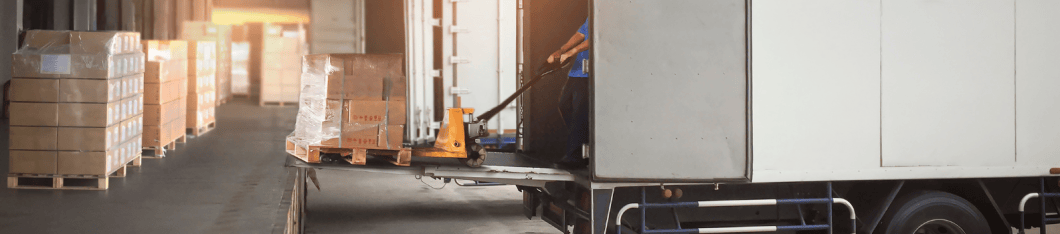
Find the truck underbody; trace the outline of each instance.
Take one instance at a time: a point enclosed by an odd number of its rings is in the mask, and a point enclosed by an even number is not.
[[[735,233],[759,232],[782,233],[898,233],[940,233],[1012,233],[1012,229],[1040,227],[1044,218],[1046,224],[1060,223],[1060,203],[1054,202],[1054,195],[1060,195],[1057,178],[988,178],[854,181],[818,181],[775,183],[711,183],[603,182],[595,181],[587,171],[558,169],[516,153],[492,153],[481,168],[469,168],[454,160],[415,158],[409,168],[384,164],[350,165],[338,161],[330,164],[307,164],[292,157],[286,166],[312,170],[351,170],[430,177],[442,179],[460,179],[511,184],[523,192],[524,214],[529,218],[538,217],[564,233]],[[1044,194],[1048,202],[1040,204],[1041,198],[1024,198],[1029,194]],[[1021,203],[1025,203],[1025,211],[1021,214]]]

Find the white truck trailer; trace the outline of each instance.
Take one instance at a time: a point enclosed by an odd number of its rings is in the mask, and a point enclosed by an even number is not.
[[[585,170],[561,170],[522,156],[535,154],[535,149],[492,155],[481,168],[416,159],[411,167],[289,164],[298,167],[373,171],[516,184],[523,193],[527,217],[538,216],[566,233],[707,233],[760,232],[813,233],[1010,233],[1015,228],[1060,222],[1057,181],[1060,165],[1060,27],[1060,1],[1044,0],[873,0],[776,0],[588,1],[592,50],[589,66],[591,85],[590,143],[583,147],[591,163]],[[527,25],[522,9],[565,3],[519,0],[519,29]],[[442,5],[457,8],[472,1],[442,1]],[[517,117],[524,120],[545,114],[529,111]]]

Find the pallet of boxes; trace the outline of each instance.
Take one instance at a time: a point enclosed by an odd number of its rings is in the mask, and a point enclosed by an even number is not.
[[[139,166],[141,149],[144,55],[141,51],[138,32],[84,32],[32,30],[26,33],[24,42],[12,56],[11,105],[9,155],[10,159],[8,181],[9,188],[106,190],[109,177],[124,177],[127,166]]]
[[[289,154],[309,163],[318,163],[331,160],[341,160],[356,165],[365,165],[369,156],[386,160],[395,165],[408,166],[411,161],[411,149],[403,147],[406,118],[405,78],[402,54],[323,54],[305,56],[304,63],[306,73],[302,77],[302,89],[299,110],[294,131],[287,138],[286,149]]]
[[[251,85],[252,93],[257,93],[259,98],[259,105],[274,104],[281,106],[288,104],[296,104],[299,100],[299,82],[301,78],[302,53],[301,42],[298,31],[284,31],[283,26],[267,23],[249,24],[249,39],[251,43],[251,71]]]
[[[232,39],[232,27],[225,25],[217,25],[211,22],[199,21],[186,21],[181,23],[182,29],[180,37],[182,40],[197,41],[211,41],[215,42],[214,47],[215,51],[210,59],[217,64],[212,68],[215,73],[213,85],[215,98],[215,106],[219,106],[230,99],[231,87],[231,69],[232,53],[231,49]]]
[[[216,75],[215,71],[216,65],[216,42],[212,41],[188,41],[188,54],[187,97],[186,105],[187,109],[186,120],[187,132],[193,136],[200,136],[208,132],[216,127],[215,116],[216,88],[215,90]]]
[[[147,40],[142,43],[147,58],[144,84],[144,119],[143,150],[152,154],[145,154],[144,157],[164,157],[167,150],[175,150],[176,143],[186,143],[186,137],[188,82],[188,45],[186,41]]]

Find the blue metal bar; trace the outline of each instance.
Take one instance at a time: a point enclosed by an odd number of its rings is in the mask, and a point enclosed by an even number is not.
[[[1038,195],[1040,196],[1038,197],[1046,197],[1055,198],[1060,197],[1060,193],[1042,193]]]
[[[828,225],[823,224],[820,224],[816,225],[797,225],[781,226],[777,226],[777,230],[780,231],[802,231],[817,230],[821,230],[830,229]]]
[[[1040,206],[1040,215],[1041,219],[1040,234],[1047,234],[1046,231],[1046,224],[1045,226],[1046,214],[1045,205],[1046,201],[1045,197],[1043,197],[1045,194],[1045,184],[1044,177],[1040,177],[1040,192],[1039,196]]]
[[[822,204],[829,203],[829,204],[833,202],[831,198],[799,198],[795,199],[776,199],[777,205],[790,205],[811,204]]]
[[[659,229],[657,230],[644,230],[641,232],[642,234],[657,233],[699,233],[699,229]]]
[[[675,202],[673,203],[644,203],[640,204],[641,209],[642,208],[694,208],[698,207],[698,202]]]
[[[640,209],[640,213],[641,219],[640,223],[641,225],[640,232],[643,233],[649,229],[647,229],[646,220],[646,213],[647,207],[645,207]],[[646,187],[642,187],[641,196],[641,204],[648,205],[646,201]]]
[[[671,208],[671,211],[673,215],[677,230],[678,229],[682,229],[680,220],[678,215],[677,212],[676,208]]]
[[[833,227],[833,193],[832,182],[827,182],[827,199],[828,201],[826,205],[827,207],[827,226],[829,227]],[[828,228],[827,233],[829,234],[833,234],[833,232],[832,228]],[[1044,234],[1046,233],[1041,233]]]

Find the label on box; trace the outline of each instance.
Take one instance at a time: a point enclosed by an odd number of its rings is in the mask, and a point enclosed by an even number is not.
[[[70,74],[71,70],[71,58],[69,54],[42,54],[41,56],[40,73],[45,74]]]

